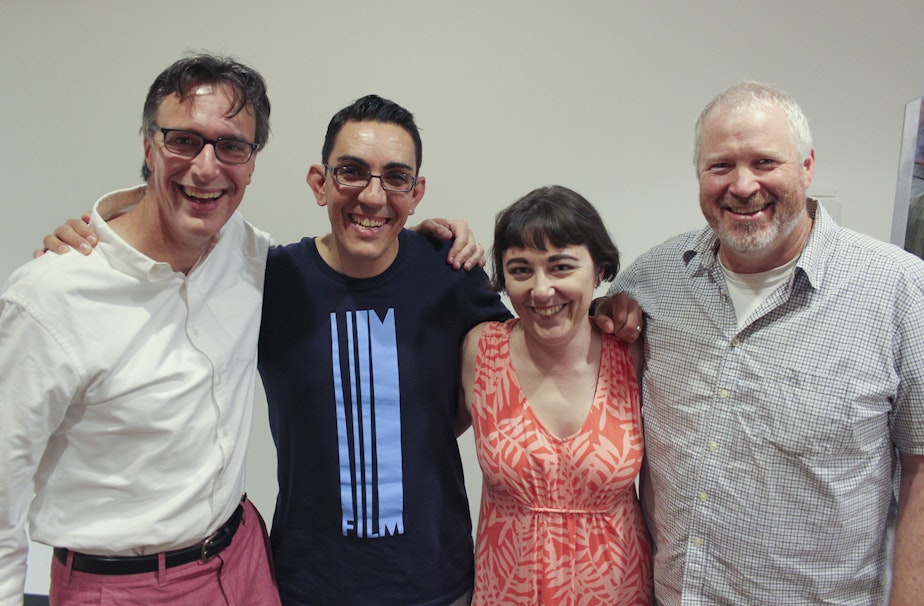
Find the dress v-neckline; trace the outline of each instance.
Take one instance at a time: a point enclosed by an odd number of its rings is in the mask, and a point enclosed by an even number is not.
[[[601,385],[602,373],[605,366],[604,356],[608,355],[607,348],[601,345],[601,352],[592,402],[585,417],[576,431],[567,436],[559,436],[550,430],[530,403],[516,370],[510,348],[511,339],[513,335],[514,323],[508,332],[505,346],[507,359],[509,360],[511,379],[515,385],[522,401],[523,414],[528,415],[536,424],[540,431],[551,439],[559,443],[566,443],[585,433],[587,425],[595,415],[601,404],[602,399]]]

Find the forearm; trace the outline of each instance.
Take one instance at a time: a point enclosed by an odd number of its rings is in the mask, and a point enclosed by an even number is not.
[[[909,606],[921,603],[921,596],[924,596],[924,455],[915,456],[903,455],[901,459],[902,475],[898,520],[895,541],[892,588],[890,606]]]

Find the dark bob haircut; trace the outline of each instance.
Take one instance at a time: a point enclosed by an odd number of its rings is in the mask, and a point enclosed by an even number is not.
[[[146,136],[156,131],[157,113],[164,98],[172,94],[184,101],[194,89],[202,85],[226,85],[233,91],[232,102],[227,118],[233,117],[248,108],[254,113],[256,126],[254,143],[259,145],[258,151],[265,146],[269,137],[270,102],[267,95],[265,80],[257,71],[231,58],[204,53],[188,55],[177,61],[162,72],[151,85],[143,109],[141,133]],[[150,175],[150,169],[143,162],[142,177],[146,182]]]
[[[322,163],[328,164],[336,139],[344,125],[349,122],[375,122],[398,125],[408,132],[414,142],[417,165],[414,169],[419,172],[422,161],[422,144],[420,135],[412,113],[396,103],[376,95],[367,95],[355,101],[335,114],[329,123],[322,149]]]
[[[509,248],[529,248],[545,251],[549,246],[557,248],[586,245],[597,270],[602,272],[603,281],[613,280],[619,270],[619,252],[596,209],[581,195],[565,187],[553,185],[533,190],[499,213],[496,218],[492,256],[493,266],[492,287],[499,292],[505,290],[503,266],[503,253]]]

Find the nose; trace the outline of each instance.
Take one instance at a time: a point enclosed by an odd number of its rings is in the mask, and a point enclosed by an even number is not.
[[[210,181],[216,177],[220,171],[220,163],[215,154],[214,144],[210,143],[206,143],[197,155],[191,159],[191,163],[193,170],[193,176],[203,181]]]
[[[760,189],[760,185],[757,180],[753,172],[748,167],[742,167],[736,169],[732,174],[732,181],[729,190],[732,194],[742,198],[746,198],[754,194]]]
[[[544,300],[554,296],[554,289],[553,282],[545,272],[541,271],[538,271],[534,274],[532,288],[532,295],[534,299]]]
[[[384,205],[387,200],[387,193],[382,187],[381,176],[373,175],[368,184],[359,193],[358,198],[361,203],[369,205]]]

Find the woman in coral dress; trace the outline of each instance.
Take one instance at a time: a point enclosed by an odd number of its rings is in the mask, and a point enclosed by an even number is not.
[[[479,325],[470,332],[463,347],[463,381],[465,409],[472,415],[478,461],[483,472],[483,489],[476,544],[476,576],[473,605],[643,605],[652,603],[650,546],[634,485],[644,455],[636,361],[626,345],[598,331],[587,318],[595,287],[617,274],[619,255],[596,210],[576,192],[555,185],[533,191],[498,215],[493,253],[495,286],[508,294],[518,319]]]

